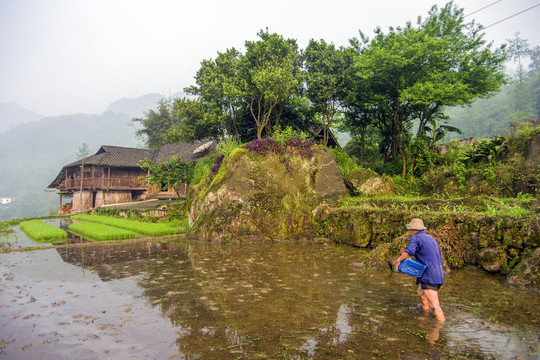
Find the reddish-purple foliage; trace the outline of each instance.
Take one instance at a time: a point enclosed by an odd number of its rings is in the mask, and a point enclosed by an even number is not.
[[[224,156],[223,154],[219,154],[216,158],[213,166],[211,169],[211,171],[214,175],[217,174],[221,166],[222,162],[224,158]]]
[[[256,139],[242,147],[257,155],[265,155],[272,153],[279,155],[282,155],[286,153],[290,153],[298,155],[304,158],[311,158],[313,155],[313,143],[309,141],[304,141],[297,138],[288,140],[282,145],[278,143],[273,139],[269,138],[262,139]]]
[[[301,139],[295,138],[293,139],[287,140],[285,143],[286,148],[291,150],[294,153],[301,156],[302,158],[306,158],[310,159],[313,155],[313,143],[310,141],[302,141]]]
[[[284,157],[283,155],[292,154],[309,159],[314,155],[313,147],[313,143],[309,141],[304,141],[297,138],[288,140],[282,145],[270,138],[266,138],[262,139],[257,139],[243,146],[243,148],[248,149],[252,154],[259,155],[266,155],[270,153],[276,154],[280,157],[280,161],[285,167],[287,173],[292,174],[293,168],[288,157]]]
[[[249,143],[244,145],[243,148],[247,149],[252,153],[256,155],[266,155],[270,153],[281,154],[283,151],[282,147],[273,139],[269,138],[264,138],[262,139],[256,139]]]

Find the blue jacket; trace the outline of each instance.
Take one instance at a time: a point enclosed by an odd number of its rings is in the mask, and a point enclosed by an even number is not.
[[[412,236],[408,245],[405,250],[405,252],[427,265],[427,268],[422,276],[418,280],[417,282],[425,282],[433,284],[444,284],[443,264],[440,247],[435,239],[431,236],[427,234],[423,230]]]

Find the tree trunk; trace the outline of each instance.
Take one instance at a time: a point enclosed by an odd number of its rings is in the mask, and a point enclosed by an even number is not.
[[[402,158],[402,177],[404,178],[406,177],[407,169],[407,161],[405,152],[403,148],[401,148],[400,151]]]
[[[362,166],[364,162],[365,148],[365,138],[366,126],[363,126],[361,130],[361,154],[360,163]]]

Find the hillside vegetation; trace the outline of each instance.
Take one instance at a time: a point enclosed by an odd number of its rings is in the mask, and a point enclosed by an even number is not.
[[[81,114],[50,117],[17,126],[0,134],[0,168],[2,172],[0,179],[0,197],[10,197],[14,201],[6,205],[0,205],[0,221],[17,218],[40,216],[49,214],[49,195],[44,191],[64,165],[76,161],[77,150],[83,142],[87,143],[92,154],[102,145],[112,145],[133,147],[137,145],[135,130],[130,123],[131,118],[127,115],[116,113],[107,113],[102,115],[87,115]],[[51,197],[51,211],[55,214],[59,207],[58,196],[53,193]]]

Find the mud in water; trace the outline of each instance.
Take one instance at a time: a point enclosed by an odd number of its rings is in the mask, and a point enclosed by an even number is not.
[[[440,294],[447,321],[443,326],[430,315],[413,309],[418,303],[413,278],[401,274],[369,271],[350,266],[358,257],[358,250],[350,247],[313,245],[298,243],[267,243],[228,245],[183,241],[164,243],[142,240],[121,244],[77,244],[51,249],[0,254],[0,359],[268,359],[538,359],[540,343],[540,294],[505,287],[503,278],[470,271],[457,271],[448,276]]]

